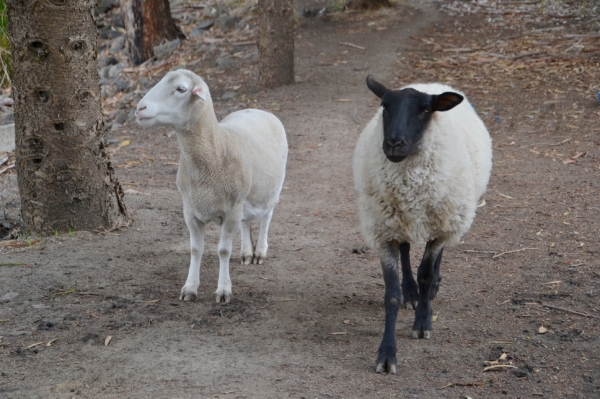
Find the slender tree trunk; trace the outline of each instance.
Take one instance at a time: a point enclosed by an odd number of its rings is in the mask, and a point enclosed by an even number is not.
[[[101,110],[97,56],[97,32],[92,13],[94,2],[87,0],[13,0],[8,3],[8,33],[12,44],[13,70],[12,89],[15,102],[16,152],[16,167],[21,198],[21,216],[26,232],[47,233],[71,229],[90,230],[111,228],[127,221],[127,212],[122,199],[122,190],[114,175],[106,148]]]
[[[293,83],[294,79],[294,12],[292,0],[259,0],[259,82],[265,89]]]
[[[129,51],[129,59],[132,64],[139,65],[153,56],[153,47],[158,45],[164,40],[170,41],[179,38],[184,38],[185,36],[175,24],[171,16],[169,0],[120,0],[120,5],[126,28]]]

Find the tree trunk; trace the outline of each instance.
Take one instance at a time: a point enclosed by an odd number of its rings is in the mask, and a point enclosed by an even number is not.
[[[170,41],[179,38],[185,38],[185,36],[175,24],[171,16],[169,0],[120,0],[120,6],[126,29],[129,52],[129,60],[134,65],[139,65],[153,56],[153,47],[157,46],[164,40]]]
[[[292,0],[259,0],[259,81],[264,88],[271,88],[292,83],[294,82],[294,12]]]
[[[114,176],[106,148],[101,110],[97,56],[97,41],[98,35],[92,13],[94,2],[87,0],[13,0],[8,3],[8,34],[12,45],[13,69],[12,90],[15,103],[16,167],[21,200],[21,215],[25,231],[44,234],[72,229],[85,230],[107,229],[126,222],[128,218],[121,187]]]

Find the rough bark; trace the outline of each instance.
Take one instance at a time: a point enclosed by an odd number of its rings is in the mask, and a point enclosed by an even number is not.
[[[259,0],[259,80],[262,87],[271,88],[292,83],[294,82],[294,12],[292,0]]]
[[[185,36],[175,24],[172,18],[170,10],[170,5],[168,0],[120,0],[120,8],[124,19],[129,51],[129,59],[132,64],[139,65],[153,56],[153,47],[159,45],[163,40],[170,41],[179,38],[185,38]]]
[[[71,229],[94,230],[111,228],[127,221],[127,212],[122,199],[122,189],[114,175],[106,149],[104,126],[101,110],[97,56],[97,32],[92,13],[95,2],[88,0],[13,0],[8,3],[8,32],[11,43],[14,69],[12,83],[13,97],[15,101],[16,167],[21,200],[21,216],[26,231],[43,234]]]

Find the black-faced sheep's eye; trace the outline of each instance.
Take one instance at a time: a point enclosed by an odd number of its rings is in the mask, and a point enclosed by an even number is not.
[[[184,93],[188,90],[184,87],[178,87],[176,90],[181,93]]]

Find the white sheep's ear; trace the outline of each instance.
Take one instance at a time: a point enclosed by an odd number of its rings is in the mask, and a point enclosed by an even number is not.
[[[207,89],[201,85],[194,87],[192,91],[194,95],[198,96],[198,97],[204,101],[208,100],[207,99]]]

